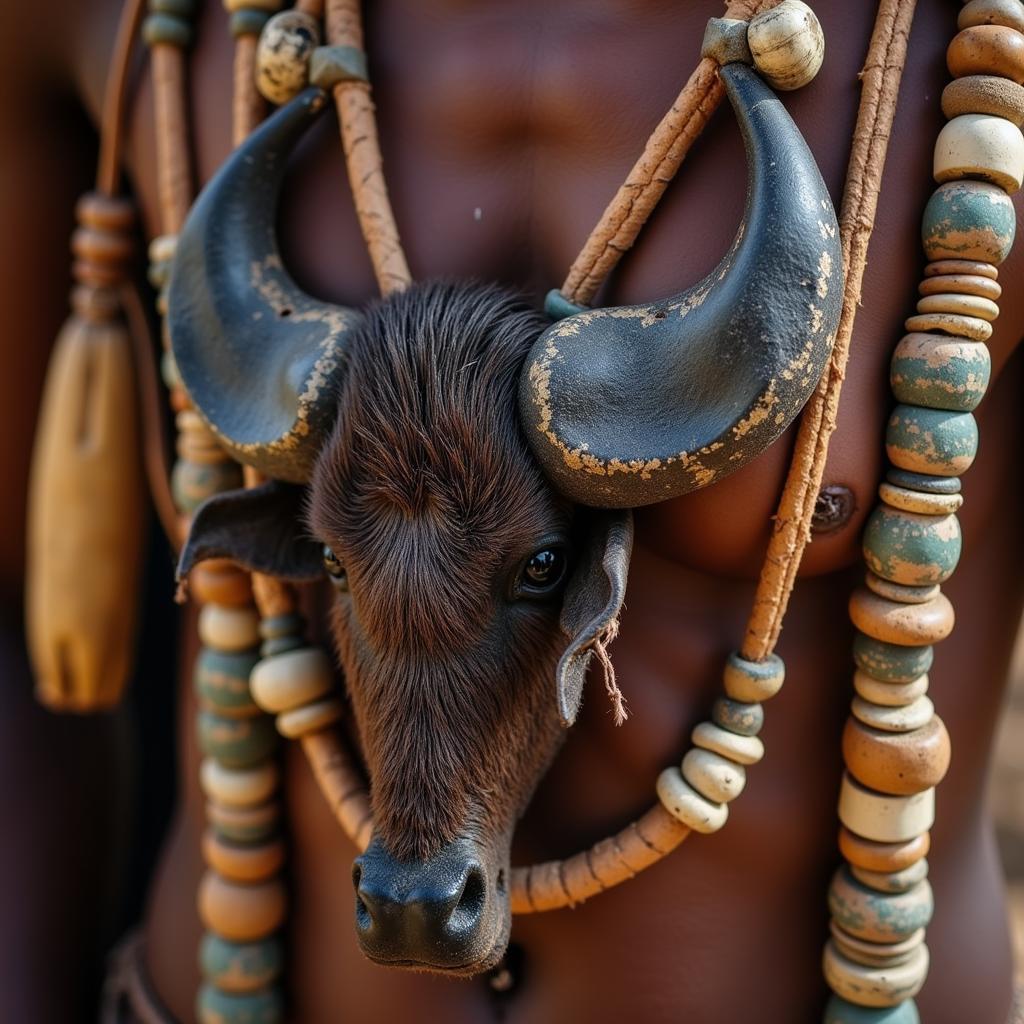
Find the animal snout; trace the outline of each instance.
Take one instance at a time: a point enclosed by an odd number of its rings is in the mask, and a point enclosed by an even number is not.
[[[361,948],[371,959],[397,965],[473,973],[488,967],[501,951],[497,948],[502,927],[504,898],[490,878],[485,859],[474,842],[462,838],[448,845],[428,861],[398,861],[375,839],[354,865],[353,878],[356,894],[356,927]]]

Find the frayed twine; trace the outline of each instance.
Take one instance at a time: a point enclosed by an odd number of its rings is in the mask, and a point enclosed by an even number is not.
[[[602,667],[606,691],[612,705],[614,724],[619,727],[627,720],[628,714],[624,697],[617,683],[616,675],[612,661],[606,647],[617,637],[619,630],[619,622],[616,618],[611,620],[593,641],[593,649]]]

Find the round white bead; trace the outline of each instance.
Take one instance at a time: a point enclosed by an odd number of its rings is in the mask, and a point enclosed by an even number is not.
[[[845,772],[841,784],[838,813],[841,822],[857,836],[883,843],[902,843],[928,831],[934,822],[935,802],[935,789],[931,788],[910,796],[896,796],[874,792],[861,785]]]
[[[1001,117],[983,114],[964,114],[952,119],[942,128],[935,143],[933,169],[935,180],[940,183],[964,178],[988,181],[1001,187],[1011,194],[1019,190],[1024,176],[1024,136],[1016,125]]]
[[[696,746],[713,752],[741,765],[749,765],[757,763],[764,755],[764,743],[756,736],[744,736],[732,733],[712,723],[702,722],[695,727],[691,736],[692,741]]]
[[[254,700],[264,711],[274,714],[289,711],[318,699],[330,692],[333,686],[333,674],[330,662],[323,649],[311,647],[303,647],[263,658],[254,667],[250,676],[250,689]]]
[[[718,803],[727,803],[735,798],[742,792],[746,780],[745,769],[740,765],[716,753],[699,748],[695,748],[688,751],[683,759],[681,767],[683,775],[687,782],[708,799]]]
[[[261,804],[270,799],[278,785],[278,770],[274,761],[267,761],[254,768],[246,769],[230,769],[211,757],[205,757],[200,765],[200,783],[202,791],[212,801],[226,807],[247,807]]]
[[[824,34],[816,16],[809,6],[799,0],[783,0],[778,5],[753,17],[748,28],[747,40],[755,66],[761,75],[777,90],[788,91],[799,88],[813,80],[820,69],[824,58]]]
[[[260,642],[259,627],[259,617],[254,609],[246,607],[229,607],[211,603],[204,606],[199,614],[198,627],[199,636],[203,644],[221,651],[230,652],[246,650],[258,646]]]
[[[728,817],[727,805],[711,802],[689,786],[683,778],[679,769],[673,766],[665,769],[659,776],[657,782],[657,794],[662,804],[671,815],[694,831],[707,834],[717,831],[724,825]]]

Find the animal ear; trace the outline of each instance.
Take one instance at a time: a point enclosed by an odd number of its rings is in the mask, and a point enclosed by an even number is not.
[[[323,573],[323,546],[304,534],[304,515],[305,488],[277,481],[270,481],[255,488],[229,491],[212,497],[202,504],[196,512],[178,563],[177,578],[180,583],[196,564],[209,558],[228,558],[245,569],[296,581],[315,579]]]
[[[626,716],[621,693],[618,689],[606,647],[618,632],[618,618],[624,599],[633,538],[633,519],[631,510],[593,512],[585,546],[566,591],[561,616],[561,628],[570,641],[558,664],[556,672],[558,706],[562,724],[567,727],[575,722],[582,700],[583,687],[591,657],[596,653],[604,668],[606,684],[615,709],[616,724],[620,724]]]

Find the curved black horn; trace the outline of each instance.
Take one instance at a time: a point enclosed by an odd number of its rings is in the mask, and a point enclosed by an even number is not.
[[[298,288],[283,266],[277,247],[275,219],[279,189],[290,150],[327,104],[324,91],[310,88],[274,114],[231,155],[197,200],[179,237],[169,288],[168,321],[172,349],[182,381],[196,407],[228,451],[239,461],[255,466],[271,477],[299,483],[308,478],[319,444],[334,416],[336,399],[330,380],[339,367],[345,337],[360,321],[354,312],[312,299]]]
[[[747,66],[731,63],[720,71],[743,134],[749,166],[745,214],[732,248],[716,270],[695,287],[661,303],[584,311],[557,322],[539,338],[525,364],[520,389],[520,413],[530,445],[555,486],[578,503],[601,507],[632,507],[668,499],[711,483],[756,457],[783,432],[809,398],[829,357],[839,320],[843,274],[837,222],[831,200],[809,149],[780,101]]]

